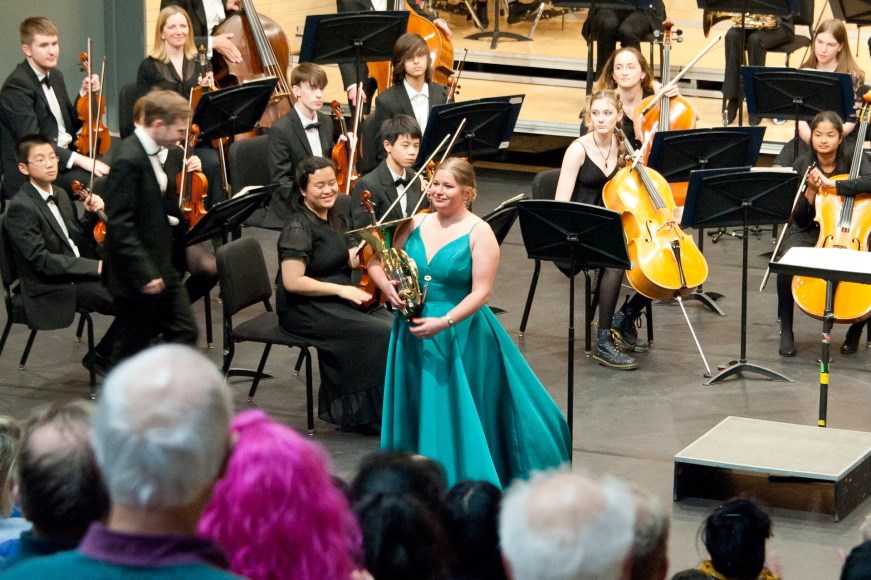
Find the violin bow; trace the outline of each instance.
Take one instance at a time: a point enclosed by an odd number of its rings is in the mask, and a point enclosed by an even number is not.
[[[437,171],[439,166],[442,164],[451,152],[466,123],[467,119],[464,117],[457,127],[452,139],[446,148],[444,153],[438,163],[435,171]],[[411,215],[417,213],[420,208],[422,201],[427,198],[428,193],[434,182],[430,181],[425,189],[421,193],[421,195]]]
[[[345,194],[350,196],[351,190],[352,176],[354,175],[356,156],[356,151],[358,140],[358,134],[359,126],[362,115],[362,105],[364,93],[362,83],[357,83],[357,97],[353,132],[349,144],[349,151],[350,157],[348,173],[346,183]]]

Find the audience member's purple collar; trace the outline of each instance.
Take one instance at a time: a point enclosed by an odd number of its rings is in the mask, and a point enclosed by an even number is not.
[[[99,523],[93,523],[79,545],[79,552],[87,557],[117,565],[151,567],[191,564],[204,564],[225,570],[229,568],[227,558],[218,545],[208,540],[194,536],[133,534],[114,532]]]

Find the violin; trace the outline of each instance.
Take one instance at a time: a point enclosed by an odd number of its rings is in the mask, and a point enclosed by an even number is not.
[[[852,197],[838,196],[835,188],[821,187],[815,197],[816,220],[820,226],[820,232],[815,248],[847,249],[868,251],[867,242],[871,233],[871,193],[864,193]],[[833,322],[849,324],[863,321],[871,316],[871,289],[868,285],[849,282],[838,282],[834,291]],[[822,279],[794,276],[792,283],[792,292],[796,303],[802,311],[819,320],[824,320],[827,283]],[[871,108],[871,90],[863,96],[864,104],[860,114],[860,122],[849,175],[837,175],[830,178],[834,180],[854,179],[858,178]]]
[[[203,78],[209,80],[205,86],[199,84],[191,90],[191,94],[189,97],[189,104],[192,111],[194,111],[203,94],[215,91],[213,68],[210,61],[207,56],[205,47],[201,45],[198,49],[196,61],[198,79]],[[219,164],[221,171],[222,186],[227,195],[228,200],[231,196],[231,189],[228,177],[225,147],[229,144],[229,137],[215,138],[211,142],[211,146],[217,151],[219,159]]]
[[[184,148],[184,161],[182,170],[177,177],[176,184],[179,197],[179,208],[188,224],[192,228],[206,215],[207,211],[204,204],[204,200],[208,195],[208,181],[205,175],[199,171],[194,172],[187,169],[187,162],[199,136],[199,127],[193,123],[189,128]]]
[[[636,156],[634,162],[619,170],[603,189],[603,200],[606,207],[620,213],[632,268],[627,271],[627,278],[634,289],[646,297],[656,300],[670,300],[690,294],[693,289],[704,282],[708,273],[708,268],[704,257],[696,245],[694,239],[683,232],[674,217],[675,203],[669,184],[662,175],[640,163],[640,156]],[[620,130],[617,138],[622,139],[630,155],[636,155]]]
[[[455,102],[456,97],[459,93],[459,89],[460,87],[459,82],[468,53],[468,49],[464,49],[464,53],[462,58],[457,65],[456,73],[449,78],[447,86],[448,90],[447,94],[446,103],[451,103]]]
[[[366,243],[360,250],[359,254],[362,276],[357,288],[371,295],[371,298],[361,304],[364,311],[368,311],[374,307],[386,302],[386,296],[380,290],[376,283],[369,277],[367,266],[368,262],[375,254],[374,250],[370,244]],[[378,225],[376,219],[374,211],[374,206],[371,200],[372,196],[370,190],[365,190],[360,193],[361,205],[366,213],[370,215],[371,225]],[[373,232],[374,235],[378,236],[378,232]]]
[[[106,113],[105,101],[101,92],[94,92],[89,88],[86,98],[77,100],[77,114],[82,123],[83,127],[76,140],[75,147],[80,154],[94,158],[107,152],[111,144],[111,138],[108,127],[102,121]],[[80,53],[79,58],[81,71],[86,74],[88,79],[92,77],[92,72],[90,55],[92,39],[88,38],[88,51]],[[100,78],[104,78],[105,62],[105,57]]]
[[[349,176],[354,154],[349,141],[340,139],[332,149],[331,158],[337,166],[336,180],[340,190],[347,190]],[[341,109],[341,104],[334,99],[331,103],[331,110],[339,125],[341,135],[347,135],[344,115]],[[359,173],[355,172],[353,176],[350,176],[351,181],[359,178]]]
[[[102,209],[97,212],[98,221],[93,230],[93,236],[95,241],[101,246],[105,243],[107,218],[105,213]],[[83,201],[85,201],[92,195],[92,191],[87,188],[79,181],[73,181],[71,184],[71,188],[76,195]]]

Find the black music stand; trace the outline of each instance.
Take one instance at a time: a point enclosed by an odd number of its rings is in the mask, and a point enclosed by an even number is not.
[[[831,332],[834,322],[834,295],[837,282],[851,282],[863,284],[871,284],[871,254],[862,251],[843,249],[798,247],[789,249],[778,262],[770,262],[770,267],[773,272],[782,273],[794,276],[807,276],[826,280],[826,293],[821,340],[820,390],[818,426],[827,427],[827,403],[829,376]]]
[[[357,76],[356,81],[358,86],[364,79],[359,78],[361,64],[365,62],[384,61],[391,60],[394,46],[399,37],[406,33],[409,16],[408,11],[367,11],[363,12],[317,15],[310,15],[306,17],[302,42],[298,62],[310,62],[318,64],[354,64]]]
[[[244,222],[259,208],[265,206],[274,190],[278,188],[278,183],[266,186],[257,187],[214,205],[195,226],[188,231],[185,237],[185,245],[190,246],[208,240],[220,238],[226,244],[229,240],[231,233],[239,229]]]
[[[258,124],[275,91],[278,81],[277,77],[268,77],[227,88],[203,93],[192,116],[192,123],[200,127],[200,141],[207,143],[214,139],[218,139],[252,131]]]
[[[571,269],[569,299],[567,383],[567,420],[570,431],[573,435],[574,364],[575,272],[597,268],[613,268],[628,269],[631,265],[627,253],[620,214],[611,210],[581,203],[550,200],[522,200],[517,203],[523,240],[529,259],[549,261],[567,265]],[[586,347],[590,350],[591,288],[590,277],[585,275],[585,299]]]
[[[730,376],[748,372],[756,373],[777,381],[793,382],[789,378],[769,369],[748,363],[746,356],[747,296],[748,260],[748,230],[750,225],[767,225],[786,222],[791,211],[792,201],[798,186],[799,177],[795,172],[769,170],[759,171],[747,168],[695,171],[691,174],[682,225],[686,227],[730,227],[743,226],[742,282],[741,293],[741,339],[739,360],[730,362],[728,367],[703,384],[708,385],[720,382]]]
[[[511,32],[504,32],[500,30],[500,16],[501,0],[492,0],[494,12],[494,28],[492,32],[483,31],[471,34],[465,38],[475,40],[492,38],[490,49],[495,49],[500,38],[504,38],[517,41],[530,41],[531,39],[526,36]]]
[[[647,165],[661,174],[669,182],[688,182],[691,172],[696,170],[730,168],[756,165],[765,131],[765,127],[726,127],[724,128],[683,130],[679,131],[658,131],[654,136]],[[720,293],[712,292],[706,293],[700,285],[683,300],[697,300],[719,316],[726,316],[715,302],[724,296]],[[698,247],[703,253],[704,232],[703,228],[698,228]]]
[[[840,20],[857,25],[858,33],[863,26],[871,25],[871,4],[863,0],[828,0],[834,17]],[[859,54],[859,47],[857,41],[856,52],[857,57]]]
[[[786,16],[800,13],[800,7],[799,0],[697,0],[697,7],[704,10],[719,12],[728,12],[740,14],[741,18],[740,28],[746,31],[745,23],[747,14],[777,15]],[[742,64],[746,63],[746,34],[742,34],[740,38],[740,52]],[[739,127],[743,122],[743,108],[738,107],[738,121]]]
[[[495,154],[507,149],[516,124],[525,95],[508,96],[488,98],[434,106],[430,111],[427,126],[427,130],[421,142],[417,163],[421,163],[430,157],[446,135],[453,135],[465,119],[462,133],[454,143],[453,150],[455,154],[467,157],[470,161],[475,157]]]
[[[749,113],[761,117],[794,118],[794,157],[798,157],[799,121],[803,119],[809,121],[820,112],[828,110],[834,111],[845,121],[854,115],[853,104],[855,99],[851,76],[845,73],[832,73],[808,70],[798,70],[786,68],[756,67],[743,67],[742,72]]]

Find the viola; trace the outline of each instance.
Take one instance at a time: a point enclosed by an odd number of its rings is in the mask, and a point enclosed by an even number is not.
[[[230,63],[217,53],[213,58],[215,79],[221,87],[234,86],[255,79],[267,77],[276,77],[278,81],[275,93],[260,122],[261,127],[270,127],[291,109],[290,88],[285,75],[289,62],[290,51],[287,37],[279,25],[273,20],[257,13],[252,0],[241,0],[243,14],[237,14],[228,18],[215,29],[215,34],[233,33],[232,41],[242,54],[242,63]]]
[[[370,299],[362,303],[363,310],[369,310],[376,306],[386,302],[386,297],[380,290],[374,280],[369,276],[367,266],[368,262],[375,254],[374,250],[370,244],[365,243],[359,252],[360,266],[362,273],[361,280],[356,287],[371,295]],[[366,213],[370,215],[371,225],[377,225],[373,204],[371,200],[372,196],[370,190],[365,190],[360,193],[361,205]],[[374,236],[380,234],[373,232]]]
[[[694,239],[683,232],[674,217],[676,205],[668,183],[662,175],[640,163],[640,157],[622,169],[604,186],[603,194],[604,206],[620,213],[626,239],[628,255],[633,265],[627,272],[627,278],[634,289],[646,297],[656,300],[670,300],[687,295],[704,282],[708,273],[708,268],[704,257],[696,245]],[[621,130],[618,138],[623,139],[628,151],[635,155]]]
[[[105,100],[100,92],[94,92],[89,89],[87,96],[77,101],[77,114],[82,123],[83,127],[76,140],[75,147],[80,154],[94,158],[99,155],[103,155],[109,150],[111,143],[111,138],[108,127],[102,122],[106,112]],[[88,52],[82,52],[79,57],[81,70],[90,78],[92,74],[90,54],[91,50],[91,39],[88,38]],[[105,57],[100,78],[104,78],[105,62]]]
[[[93,236],[98,245],[103,245],[105,241],[107,218],[105,213],[102,209],[97,212],[98,221],[93,230]],[[76,195],[82,200],[85,201],[92,195],[92,191],[87,188],[79,181],[73,181],[71,184],[71,188]]]
[[[208,181],[205,175],[198,171],[194,172],[187,169],[187,162],[199,136],[199,127],[193,123],[189,128],[184,148],[184,161],[182,170],[177,177],[176,185],[179,197],[179,207],[183,216],[192,229],[208,212],[203,202],[208,195]]]
[[[816,220],[820,226],[820,232],[815,248],[847,249],[868,251],[867,241],[871,235],[871,193],[865,193],[852,197],[838,196],[835,188],[821,187],[815,197]],[[871,286],[848,282],[839,282],[834,289],[834,323],[849,323],[860,322],[871,317]],[[795,276],[792,282],[792,292],[796,303],[802,311],[819,320],[824,319],[827,282],[821,279]],[[871,106],[871,90],[863,96],[864,104],[861,112],[856,145],[853,155],[849,174],[833,176],[832,180],[854,179],[858,178],[863,152],[862,146],[866,136]]]

